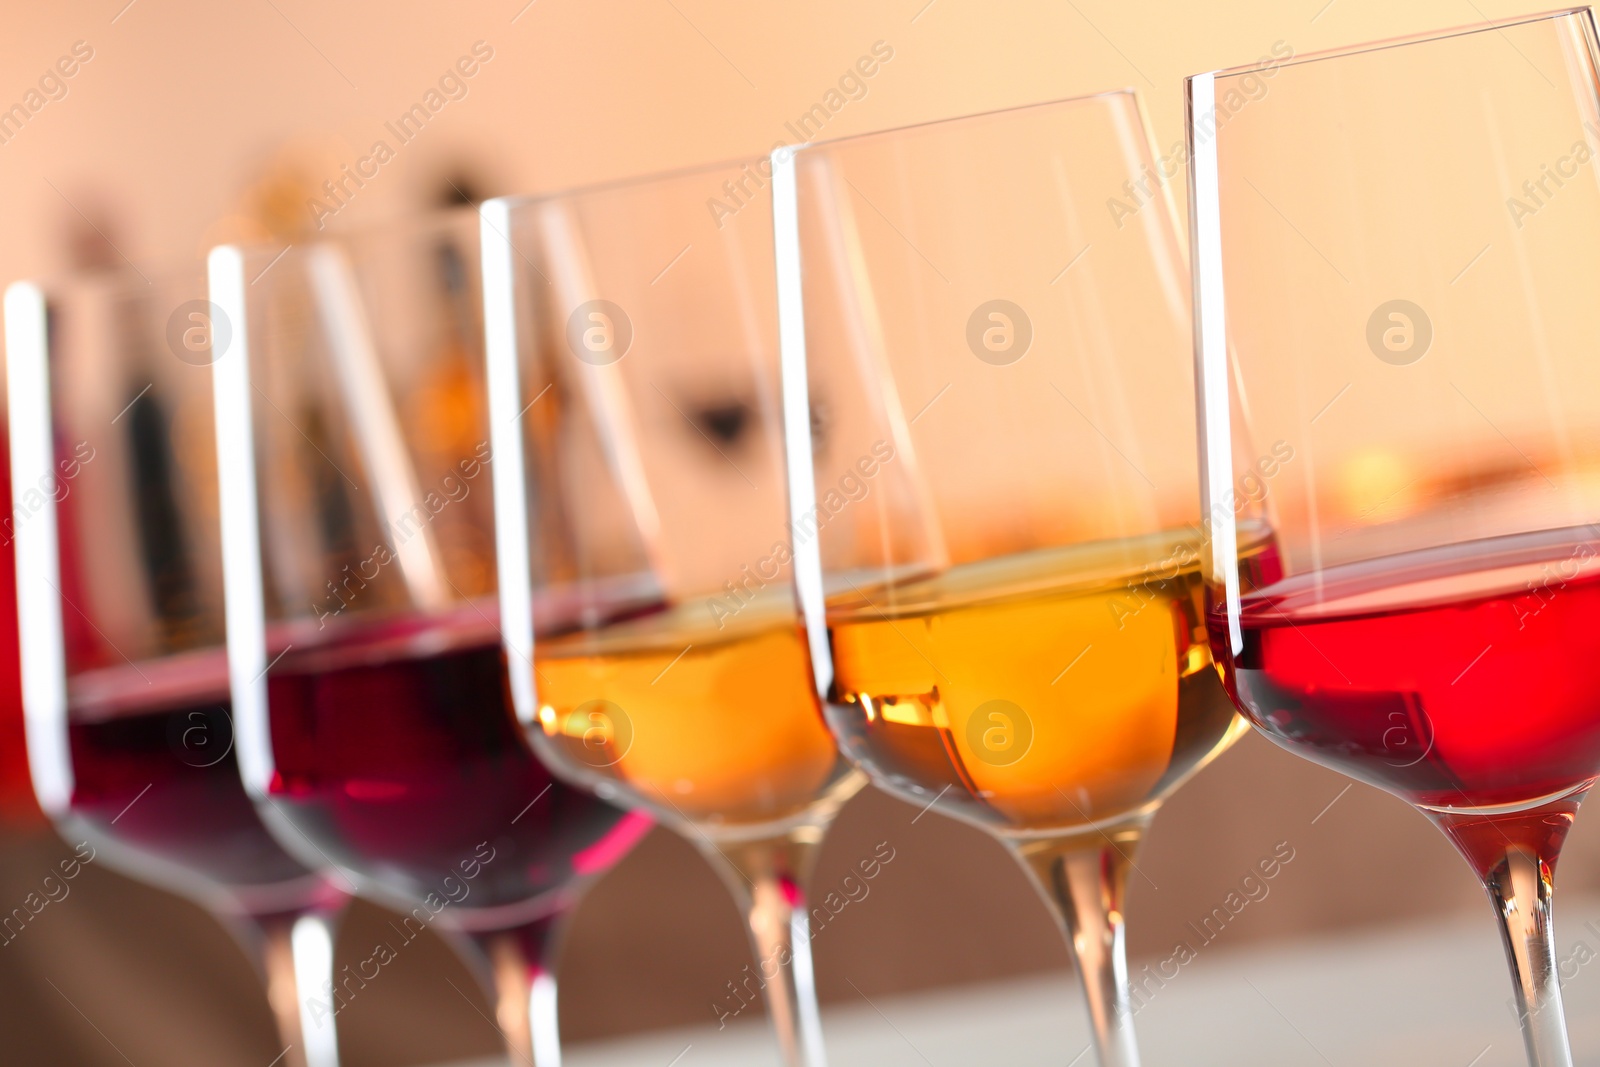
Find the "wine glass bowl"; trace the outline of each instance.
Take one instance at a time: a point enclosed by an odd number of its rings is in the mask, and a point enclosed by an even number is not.
[[[292,649],[269,675],[268,694],[276,719],[297,724],[273,730],[273,805],[313,846],[375,895],[406,906],[442,896],[451,902],[447,925],[470,931],[503,929],[565,909],[576,901],[575,881],[607,869],[640,833],[641,823],[584,793],[558,785],[529,751],[506,707],[504,671],[497,635],[478,613],[494,609],[492,602],[433,617],[362,628],[350,641],[330,640],[297,658]]]
[[[1600,550],[1593,528],[1584,527],[1457,544],[1446,550],[1423,550],[1329,570],[1307,580],[1283,579],[1240,601],[1241,648],[1227,658],[1231,690],[1257,728],[1282,745],[1434,812],[1458,814],[1522,811],[1587,788],[1600,768],[1600,728],[1593,720],[1600,682],[1570,668],[1600,650],[1587,622],[1599,593],[1593,559]],[[1520,708],[1513,725],[1505,721],[1508,706]]]
[[[1598,595],[1600,410],[1590,293],[1600,279],[1600,191],[1589,176],[1600,119],[1594,17],[1585,9],[1515,19],[1194,77],[1188,83],[1203,488],[1212,525],[1204,573],[1213,654],[1231,695],[1256,728],[1284,748],[1402,797],[1439,824],[1484,881],[1502,928],[1530,1063],[1571,1064],[1550,940],[1553,869],[1579,801],[1600,770],[1600,644],[1586,620]],[[1256,454],[1288,455],[1253,496],[1237,492]],[[1263,530],[1269,547],[1245,558]]]
[[[1228,359],[1215,332],[1204,347],[1210,495],[1216,499],[1269,441],[1294,453],[1238,518],[1271,529],[1272,551],[1243,566],[1220,538],[1211,580],[1219,663],[1248,715],[1273,739],[1432,809],[1523,808],[1586,785],[1600,765],[1600,720],[1591,725],[1586,674],[1556,668],[1588,651],[1587,628],[1570,625],[1587,603],[1594,565],[1596,373],[1586,355],[1590,325],[1579,293],[1600,280],[1600,256],[1586,236],[1600,221],[1600,194],[1559,174],[1580,167],[1598,104],[1583,72],[1594,70],[1589,18],[1574,13],[1303,59],[1276,70],[1268,94],[1226,113],[1214,135],[1197,135],[1196,161],[1212,166],[1210,192],[1197,194],[1197,247],[1214,257],[1197,284],[1216,305],[1206,330],[1227,329]],[[1381,150],[1385,174],[1357,182],[1331,163]],[[1220,72],[1204,85],[1221,102],[1245,72]],[[1230,402],[1221,373],[1235,374],[1237,395]],[[1552,106],[1552,83],[1567,87]]]
[[[594,787],[711,835],[771,833],[841,801],[861,785],[821,724],[783,542],[785,500],[771,279],[770,205],[753,198],[730,220],[705,208],[741,166],[716,167],[524,201],[495,202],[485,210],[485,245],[501,244],[528,323],[506,340],[524,367],[515,382],[527,408],[496,449],[515,513],[529,512],[527,549],[537,569],[523,605],[506,599],[508,639],[534,624],[529,647],[513,648],[509,659],[528,685],[520,714],[551,763]],[[513,446],[528,457],[525,478],[513,483],[504,454]],[[590,350],[597,332],[607,338],[603,355]],[[569,602],[566,613],[540,608]]]

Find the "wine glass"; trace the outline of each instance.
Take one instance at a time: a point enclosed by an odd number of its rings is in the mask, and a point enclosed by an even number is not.
[[[1551,925],[1553,870],[1580,800],[1600,770],[1600,638],[1591,622],[1600,537],[1600,366],[1593,357],[1592,294],[1600,283],[1600,201],[1591,136],[1600,121],[1594,18],[1583,8],[1295,59],[1270,74],[1250,67],[1195,76],[1188,83],[1204,491],[1210,540],[1205,576],[1213,652],[1236,704],[1260,731],[1285,748],[1402,797],[1439,825],[1483,881],[1501,927],[1530,1064],[1570,1066]]]
[[[785,1065],[819,1067],[824,1063],[804,888],[828,824],[865,780],[842,760],[819,715],[787,550],[770,202],[759,194],[759,167],[751,161],[533,199],[490,201],[481,210],[502,618],[516,711],[538,750],[560,772],[624,804],[648,810],[695,845],[722,876],[748,920],[759,976]],[[722,1019],[743,1007],[731,994]]]
[[[1028,870],[1067,934],[1083,983],[1103,1065],[1137,1064],[1123,940],[1126,883],[1144,830],[1165,796],[1236,738],[1241,728],[1210,664],[1201,612],[1186,271],[1170,201],[1157,184],[1134,211],[1108,208],[1155,167],[1136,95],[1125,90],[775,152],[774,188],[793,546],[819,690],[827,694],[827,719],[845,752],[889,792],[972,823],[999,838]]]
[[[338,1056],[333,1020],[318,1018],[309,1001],[333,975],[333,923],[347,898],[317,863],[293,859],[267,832],[239,782],[225,665],[220,549],[206,364],[212,355],[202,273],[192,270],[143,277],[134,270],[85,273],[57,284],[15,283],[5,291],[5,319],[13,509],[6,534],[16,542],[19,623],[29,765],[39,804],[84,859],[100,857],[131,876],[196,900],[225,922],[263,969],[284,1049],[281,1062],[299,1067],[336,1067]]]
[[[470,209],[436,214],[351,239],[280,248],[219,247],[210,256],[210,293],[232,334],[214,367],[231,676],[244,782],[287,849],[344,870],[361,890],[406,912],[394,938],[359,972],[368,982],[425,927],[475,942],[489,962],[499,1028],[514,1061],[552,1067],[560,1060],[554,964],[561,926],[586,882],[616,863],[649,828],[649,822],[553,779],[523,739],[509,708],[498,633],[486,407],[483,385],[476,215]]]

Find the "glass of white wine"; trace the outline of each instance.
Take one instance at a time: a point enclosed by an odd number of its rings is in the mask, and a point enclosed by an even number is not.
[[[812,974],[804,885],[827,826],[865,779],[844,760],[823,722],[794,591],[787,531],[770,204],[750,177],[756,166],[734,164],[541,198],[489,202],[481,214],[501,617],[515,707],[537,750],[557,771],[619,803],[649,812],[698,847],[729,885],[749,924],[762,989],[787,1066],[820,1067],[824,1056]],[[743,181],[738,210],[715,211]]]
[[[804,619],[829,723],[846,753],[892,794],[971,822],[1000,838],[1032,874],[1066,931],[1084,983],[1103,1065],[1137,1064],[1123,942],[1125,888],[1143,832],[1164,798],[1238,736],[1241,728],[1212,668],[1203,619],[1188,276],[1170,202],[1133,93],[1117,92],[824,143],[774,154],[774,187],[791,512]]]

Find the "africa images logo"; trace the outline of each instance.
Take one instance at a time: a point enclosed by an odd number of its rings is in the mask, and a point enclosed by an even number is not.
[[[1031,319],[1020,306],[1009,300],[993,299],[980,304],[969,316],[965,333],[968,347],[978,359],[995,366],[1008,366],[1023,358],[1031,346],[1034,334]]]
[[[1426,355],[1431,346],[1434,334],[1431,319],[1422,307],[1407,299],[1394,299],[1380,305],[1371,313],[1366,328],[1366,340],[1371,351],[1383,362],[1397,366],[1414,364]]]
[[[632,344],[633,330],[631,320],[623,308],[611,300],[593,299],[578,305],[569,316],[566,333],[569,350],[581,361],[596,366],[605,366],[615,363],[624,357]]]

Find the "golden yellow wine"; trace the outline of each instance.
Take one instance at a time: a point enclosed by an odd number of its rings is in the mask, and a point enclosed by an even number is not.
[[[785,601],[771,608],[750,604],[720,627],[704,604],[689,604],[611,625],[536,643],[535,665],[541,729],[569,760],[610,776],[670,817],[675,813],[703,826],[735,828],[782,821],[803,814],[819,802],[840,802],[862,784],[841,756],[821,714],[802,629]]]
[[[1069,829],[1118,817],[1159,799],[1243,732],[1212,665],[1204,624],[1199,559],[1192,540],[1170,534],[1029,552],[952,568],[940,574],[848,589],[828,601],[827,618],[835,671],[829,716],[848,754],[870,770],[876,782],[922,805],[939,793],[952,810],[1000,832],[1025,833]]]

